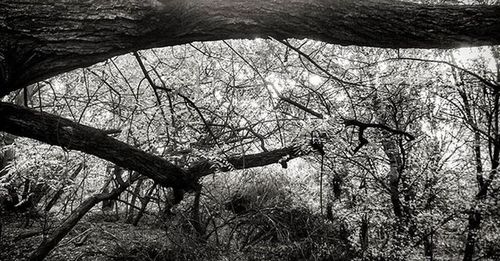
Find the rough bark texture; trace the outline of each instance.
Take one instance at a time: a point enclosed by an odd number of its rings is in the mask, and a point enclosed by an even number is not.
[[[169,46],[198,41],[263,37],[286,38],[310,38],[336,44],[397,48],[449,48],[462,46],[500,44],[500,6],[470,6],[426,5],[393,1],[373,0],[274,0],[115,0],[111,1],[95,0],[84,1],[76,0],[3,0],[0,4],[0,87],[0,96],[26,85],[75,68],[87,66],[114,56],[136,50],[164,46]]]
[[[402,166],[402,160],[398,149],[396,143],[392,140],[387,140],[382,143],[383,145],[384,151],[387,156],[389,160],[390,169],[388,175],[390,191],[390,195],[394,213],[398,220],[402,220],[404,217],[402,203],[400,199],[400,192],[399,187],[401,178]]]
[[[257,167],[269,165],[274,163],[278,163],[285,157],[289,160],[302,156],[297,150],[297,146],[292,146],[283,148],[270,151],[253,154],[239,156],[235,156],[227,158],[226,160],[228,164],[225,166],[215,167],[213,162],[209,160],[201,161],[194,164],[186,171],[196,177],[201,177],[209,175],[214,173],[217,171],[223,171],[221,172],[229,171],[232,169],[244,169]]]
[[[311,152],[305,152],[295,146],[254,154],[230,157],[225,160],[227,164],[222,166],[207,159],[193,164],[190,168],[184,169],[160,157],[145,152],[111,137],[104,131],[76,123],[67,119],[7,103],[0,103],[0,130],[16,135],[30,138],[53,145],[60,146],[65,149],[81,151],[96,156],[114,163],[121,167],[135,171],[154,180],[161,186],[178,188],[191,191],[200,177],[212,174],[217,171],[229,171],[233,169],[241,169],[257,167],[277,163],[285,159],[287,161]]]
[[[165,186],[169,186],[186,188],[190,187],[191,181],[182,169],[159,157],[145,152],[127,144],[108,136],[102,131],[94,128],[79,124],[67,119],[6,103],[0,103],[0,131],[4,131],[19,136],[29,137],[52,145],[60,146],[66,149],[81,151],[105,159],[118,165],[138,172],[152,179]]]

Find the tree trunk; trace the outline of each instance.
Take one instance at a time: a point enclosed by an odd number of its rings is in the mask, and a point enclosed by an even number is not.
[[[113,186],[112,181],[117,179],[121,179],[122,173],[123,175],[124,170],[118,166],[114,165],[108,165],[107,170],[106,168],[106,173],[109,178],[108,179],[105,183],[103,187],[102,193],[104,194],[108,194],[111,186],[112,188]],[[111,199],[104,200],[103,199],[101,208],[104,213],[108,214],[117,206],[117,202],[115,198]]]
[[[333,210],[333,205],[331,201],[329,200],[326,207],[326,216],[327,220],[332,221],[333,223],[334,219]]]
[[[192,211],[191,216],[191,222],[194,229],[198,238],[198,239],[203,240],[206,233],[206,228],[204,227],[201,215],[200,209],[200,205],[202,186],[203,185],[199,184],[195,191],[195,197],[193,203]]]
[[[30,192],[30,193],[32,196],[31,201],[32,199],[32,205],[34,209],[38,208],[38,205],[44,196],[46,196],[49,191],[50,191],[50,187],[45,183],[38,183]]]
[[[468,228],[463,261],[472,261],[474,256],[478,238],[481,227],[482,213],[481,205],[487,197],[490,186],[497,174],[498,168],[500,164],[500,141],[499,116],[500,94],[498,91],[493,92],[491,97],[493,102],[490,106],[491,115],[488,119],[488,134],[492,136],[493,140],[488,139],[489,145],[491,149],[489,150],[491,165],[491,169],[489,174],[485,179],[482,172],[481,149],[481,144],[479,138],[479,128],[477,124],[478,121],[473,117],[471,107],[468,101],[467,94],[463,91],[459,91],[463,104],[466,115],[466,122],[472,127],[474,134],[474,143],[473,147],[476,166],[476,179],[478,183],[478,192],[476,195],[474,205],[469,211],[468,222]],[[500,73],[500,64],[497,63],[497,68]]]
[[[48,213],[57,202],[60,198],[64,192],[65,184],[62,184],[54,194],[50,201],[46,205],[44,210]],[[85,165],[82,161],[73,172],[69,178],[69,181],[73,181],[83,169]]]
[[[369,243],[369,218],[367,214],[365,213],[362,217],[361,221],[360,234],[360,243],[361,249],[363,256],[363,258],[365,253],[368,249]]]
[[[481,227],[482,216],[481,203],[486,198],[490,185],[494,178],[498,167],[498,151],[500,147],[499,145],[494,145],[494,156],[492,164],[492,169],[488,179],[484,181],[482,186],[480,186],[478,194],[476,195],[475,204],[469,211],[468,220],[468,228],[463,261],[472,261],[475,253],[475,248],[477,244],[478,237]]]
[[[433,261],[434,259],[434,242],[433,237],[434,237],[433,233],[429,233],[428,235],[425,235],[424,239],[423,237],[424,251],[424,255],[428,261]]]
[[[117,197],[131,185],[137,178],[137,176],[131,178],[130,182],[123,184],[118,187],[114,189],[109,193],[102,193],[94,195],[86,199],[78,208],[74,210],[66,220],[45,240],[42,243],[30,256],[29,260],[36,261],[43,260],[71,230],[78,222],[89,210],[102,201],[112,199]]]
[[[183,169],[160,157],[148,153],[108,136],[105,131],[100,130],[87,126],[53,115],[25,108],[11,104],[0,102],[0,130],[16,135],[32,138],[53,145],[61,146],[66,149],[81,151],[96,156],[114,163],[123,168],[135,171],[150,178],[162,186],[178,188],[185,190],[193,190],[197,179],[204,176],[212,174],[217,170],[222,172],[237,169],[243,169],[263,166],[279,162],[285,157],[289,160],[297,157],[304,156],[296,146],[292,146],[265,152],[254,154],[231,157],[226,159],[230,165],[213,168],[214,163],[207,160],[195,162],[187,169]]]
[[[11,147],[10,149],[0,150],[0,177],[1,177],[8,173],[6,168],[9,164],[15,157],[15,152]],[[34,91],[33,85],[29,87],[22,90],[15,96],[14,101],[16,105],[23,106],[27,106],[28,101],[30,101]],[[14,135],[6,134],[0,136],[0,149],[5,146],[13,144],[16,138]],[[1,74],[1,67],[0,69],[0,76]]]
[[[153,1],[131,0],[124,1],[36,0],[3,0],[0,9],[0,96],[27,85],[76,68],[87,66],[114,56],[141,49],[182,44],[198,41],[207,41],[227,39],[249,39],[273,37],[277,39],[294,38],[311,38],[334,44],[397,48],[450,48],[474,45],[492,45],[500,43],[500,6],[431,5],[394,1],[372,0],[274,0],[163,0]]]
[[[0,153],[0,177],[1,177],[7,174],[7,167],[10,163],[15,157],[15,155],[14,150],[10,149],[2,149]],[[15,138],[15,136],[6,133],[6,134],[2,135],[0,139],[0,148],[10,145],[14,142]]]
[[[464,252],[464,256],[463,260],[466,261],[472,261],[474,256],[476,243],[478,234],[480,229],[481,221],[481,214],[480,210],[477,206],[473,208],[470,211],[468,218],[468,228],[467,235],[466,244]]]
[[[144,180],[142,179],[140,179],[137,183],[134,190],[127,213],[126,223],[132,223],[134,218],[134,210],[136,201],[140,194],[141,188]]]
[[[466,93],[462,91],[459,91],[463,104],[466,118],[466,122],[472,127],[474,135],[474,141],[473,146],[474,156],[476,171],[476,180],[478,183],[478,191],[483,191],[486,184],[485,183],[483,175],[483,170],[481,154],[481,143],[480,134],[478,130],[478,127],[472,115],[471,109],[471,105],[469,103],[468,98]],[[481,221],[481,211],[477,205],[479,202],[475,202],[476,206],[471,207],[469,211],[468,220],[467,236],[465,245],[464,256],[463,261],[472,261],[474,256],[476,243],[478,234],[480,229]]]
[[[394,213],[396,217],[399,221],[402,221],[404,217],[400,197],[399,185],[401,177],[401,167],[402,163],[397,146],[393,140],[387,140],[382,143],[383,145],[384,151],[387,156],[389,161],[390,168],[388,176],[389,180],[390,196]]]
[[[5,103],[0,103],[0,130],[8,132],[15,135],[33,138],[49,144],[60,146],[64,148],[82,151],[105,159],[125,168],[131,169],[151,178],[164,186],[184,187],[190,188],[191,181],[182,169],[159,157],[151,154],[146,153],[136,148],[115,139],[107,135],[103,131],[73,122],[73,121],[45,113],[36,111]]]
[[[140,209],[132,223],[133,226],[137,226],[145,211],[151,199],[151,196],[155,189],[156,189],[157,185],[155,182],[153,185],[148,191],[145,196],[143,201],[141,201],[141,209]]]

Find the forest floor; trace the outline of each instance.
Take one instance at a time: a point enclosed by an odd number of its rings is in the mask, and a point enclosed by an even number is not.
[[[179,227],[162,228],[155,224],[146,220],[138,226],[133,226],[121,220],[115,221],[109,216],[95,212],[83,218],[48,256],[46,260],[140,260],[279,260],[310,260],[306,258],[295,258],[306,255],[310,255],[310,242],[293,242],[270,244],[258,244],[253,246],[245,251],[240,251],[224,244],[220,247],[214,247],[209,244],[200,244],[192,240],[192,236],[185,233],[179,233]],[[26,260],[41,242],[43,237],[43,224],[55,224],[57,220],[36,220],[26,228],[24,216],[1,217],[3,226],[0,241],[0,261],[21,260]],[[319,260],[346,260],[331,258]],[[46,227],[45,231],[50,228]]]
[[[165,237],[165,231],[158,228],[153,228],[149,226],[139,226],[135,227],[120,221],[115,222],[105,221],[105,219],[98,220],[86,218],[78,223],[75,227],[58,245],[46,260],[103,260],[120,259],[119,254],[132,254],[131,249],[141,249],[140,244],[151,244]],[[0,260],[24,260],[28,258],[30,253],[41,243],[43,236],[43,223],[39,221],[35,221],[31,226],[25,227],[25,222],[24,218],[9,217],[8,220],[3,220],[3,227],[0,242]],[[132,256],[131,260],[135,260]]]

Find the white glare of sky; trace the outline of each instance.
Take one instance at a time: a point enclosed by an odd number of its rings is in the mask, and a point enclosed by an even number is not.
[[[453,51],[453,56],[456,61],[460,66],[469,67],[474,64],[474,60],[479,59],[483,59],[485,63],[487,70],[494,72],[496,71],[496,63],[490,48],[484,47],[473,47],[475,48],[467,47],[463,47],[465,48],[460,48]]]
[[[309,83],[314,86],[318,86],[323,83],[323,79],[319,76],[314,74],[311,74],[309,77]]]

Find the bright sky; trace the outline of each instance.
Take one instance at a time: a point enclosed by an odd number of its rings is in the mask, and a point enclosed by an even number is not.
[[[468,47],[463,47],[465,48],[460,48],[453,51],[453,56],[458,64],[465,67],[469,67],[473,65],[474,60],[480,59],[484,60],[486,66],[488,71],[495,72],[496,68],[495,60],[492,53],[491,49],[487,47],[476,47],[472,48]]]

